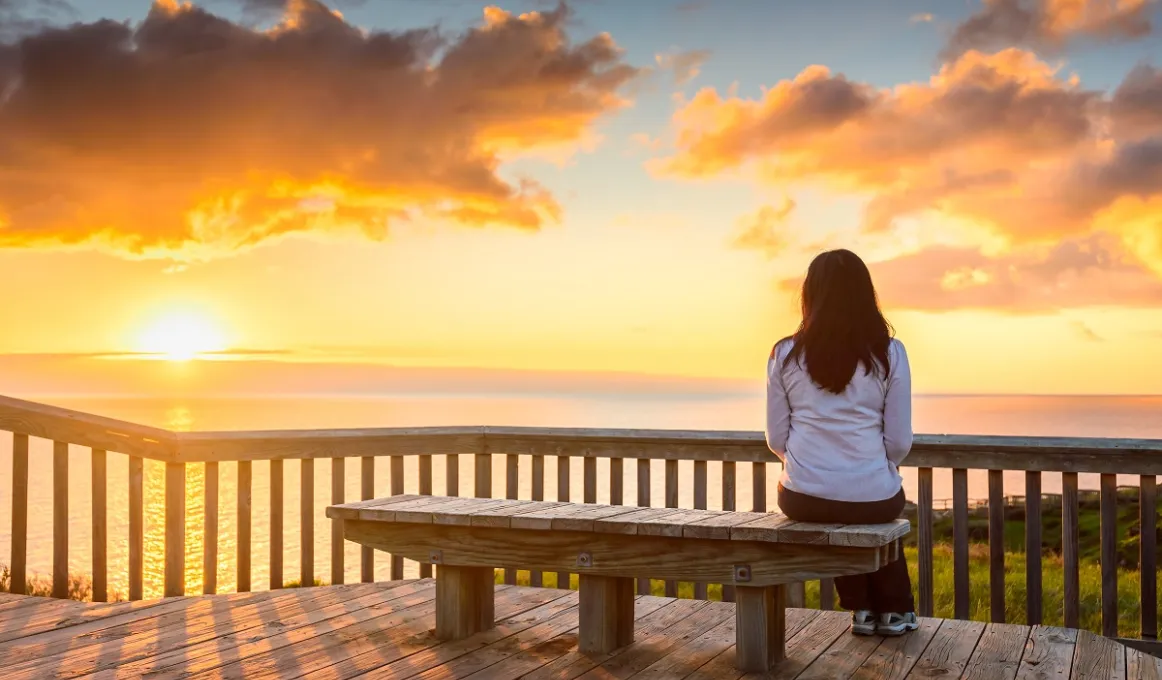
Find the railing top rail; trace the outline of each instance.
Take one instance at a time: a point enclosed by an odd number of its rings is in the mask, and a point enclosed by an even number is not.
[[[188,462],[432,454],[514,453],[590,457],[751,462],[774,462],[762,432],[737,431],[469,426],[201,432],[174,432],[19,399],[0,397],[0,429],[24,434],[167,461]],[[916,435],[912,451],[903,464],[914,467],[1027,470],[1162,475],[1162,439],[941,435]]]

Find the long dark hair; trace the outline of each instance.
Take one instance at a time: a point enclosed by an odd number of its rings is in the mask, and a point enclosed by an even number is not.
[[[802,322],[793,337],[794,344],[784,363],[803,358],[808,374],[819,387],[836,394],[843,393],[861,363],[869,372],[887,374],[889,367],[889,347],[893,330],[881,311],[869,270],[863,261],[853,252],[841,248],[821,253],[810,264],[802,290]]]

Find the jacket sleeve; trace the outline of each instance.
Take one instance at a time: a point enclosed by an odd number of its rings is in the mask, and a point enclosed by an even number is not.
[[[893,339],[885,400],[884,417],[884,444],[887,457],[892,463],[899,465],[907,456],[911,448],[913,440],[910,366],[905,348],[899,341]]]
[[[778,344],[773,348],[767,364],[766,417],[765,433],[767,445],[772,452],[782,460],[784,456],[790,428],[790,406],[781,371],[783,357]]]

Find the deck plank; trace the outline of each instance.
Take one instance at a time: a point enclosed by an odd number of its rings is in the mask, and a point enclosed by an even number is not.
[[[1125,651],[1126,655],[1126,676],[1128,680],[1162,680],[1162,659],[1153,656],[1141,651],[1127,647]]]
[[[748,680],[790,680],[798,677],[805,670],[841,636],[849,634],[850,628],[850,617],[840,612],[821,611],[808,625],[786,642],[786,659],[768,674],[748,674],[741,676]]]
[[[901,680],[906,677],[930,643],[943,623],[940,619],[920,618],[917,631],[902,636],[886,638],[875,651],[859,668],[852,676],[853,680]]]
[[[729,679],[733,680],[743,675],[736,667],[734,640],[732,638],[730,646],[725,649],[706,663],[686,676],[686,680],[712,680]],[[786,639],[788,643],[813,620],[820,614],[819,610],[801,609],[787,609],[786,614]]]
[[[1119,680],[1126,677],[1126,654],[1123,646],[1107,638],[1103,638],[1087,631],[1078,631],[1077,642],[1074,655],[1072,680]]]
[[[846,678],[855,673],[883,642],[883,638],[876,636],[867,636],[848,634],[841,634],[828,648],[797,677],[801,680],[831,680],[835,678]]]
[[[1017,680],[1067,680],[1070,676],[1077,637],[1077,631],[1063,628],[1037,625],[1033,627],[1029,635],[1017,675]]]
[[[906,677],[911,680],[936,677],[959,677],[964,671],[977,643],[984,631],[985,624],[979,622],[956,620],[945,620],[911,671]]]
[[[966,680],[1014,680],[1025,649],[1030,630],[1028,627],[1014,624],[993,623],[987,625],[962,677]]]

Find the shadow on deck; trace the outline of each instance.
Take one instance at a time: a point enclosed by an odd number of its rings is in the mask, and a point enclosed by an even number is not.
[[[636,603],[636,643],[609,654],[590,657],[577,652],[577,593],[573,591],[497,586],[496,628],[463,641],[441,642],[434,638],[434,581],[419,580],[104,604],[90,604],[0,594],[0,650],[4,679],[90,676],[106,678],[412,678],[534,679],[593,678],[694,678],[708,680],[739,678],[733,659],[734,609],[730,603],[639,597]],[[772,675],[747,677],[806,678],[1103,678],[1162,678],[1162,660],[1084,631],[924,618],[920,630],[898,639],[849,636],[847,613],[787,610],[787,660]]]

